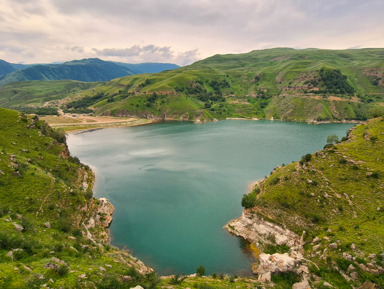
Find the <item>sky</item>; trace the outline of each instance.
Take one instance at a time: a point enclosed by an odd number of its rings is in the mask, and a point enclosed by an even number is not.
[[[350,49],[372,47],[384,47],[384,0],[134,0],[0,0],[0,59],[13,63],[48,63],[95,57],[106,60],[130,63],[155,62],[175,63],[182,66],[216,54],[243,53],[254,50],[278,47],[338,49]]]

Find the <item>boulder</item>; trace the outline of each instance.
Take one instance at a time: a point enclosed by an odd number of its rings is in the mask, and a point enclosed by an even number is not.
[[[343,258],[349,261],[353,261],[353,256],[345,252],[343,252]]]
[[[142,286],[138,285],[135,287],[129,288],[132,289],[144,289]]]
[[[57,271],[59,268],[59,266],[55,264],[51,263],[47,263],[44,267],[44,269],[51,269]]]
[[[122,278],[124,282],[128,282],[132,280],[133,278],[130,276],[123,276]]]
[[[45,224],[44,222],[44,227],[49,229],[50,227],[51,229],[51,225],[49,221],[48,220]]]
[[[271,280],[271,272],[266,272],[268,273],[264,273],[258,276],[258,281],[263,282],[270,282]]]
[[[284,272],[289,272],[294,270],[298,261],[291,257],[286,253],[282,254],[276,253],[272,255],[263,253],[259,255],[259,265],[255,273],[260,274],[268,273],[269,272],[273,273]]]
[[[18,232],[22,232],[24,229],[24,227],[18,224],[14,223],[14,225],[16,229]]]
[[[292,289],[311,289],[311,287],[309,285],[308,281],[304,281],[297,283],[293,284]]]
[[[11,258],[12,262],[14,258],[13,255],[13,251],[9,251],[6,255],[7,256],[10,258]]]
[[[52,257],[51,259],[52,261],[60,264],[66,266],[68,266],[66,262],[57,258],[58,257]]]
[[[320,240],[320,238],[316,237],[315,237],[312,242],[314,244],[318,243]]]
[[[335,243],[331,243],[329,246],[329,248],[334,250],[338,248],[338,247],[337,243],[333,242]]]
[[[356,268],[351,264],[350,264],[347,270],[347,272],[352,272],[356,270]]]
[[[357,289],[375,289],[378,288],[376,289],[380,288],[375,284],[369,281],[365,281],[365,283],[360,287]]]
[[[316,245],[312,247],[314,248],[312,249],[313,251],[317,251],[321,245],[319,244]]]

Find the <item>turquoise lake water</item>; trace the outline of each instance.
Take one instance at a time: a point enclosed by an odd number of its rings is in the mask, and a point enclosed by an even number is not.
[[[122,128],[112,128],[68,135],[68,143],[71,153],[93,168],[96,174],[95,196],[108,198],[115,207],[114,219],[111,225],[112,244],[127,249],[146,264],[154,268],[159,274],[194,273],[198,265],[203,265],[209,274],[214,272],[243,275],[249,273],[251,264],[254,260],[244,249],[244,243],[239,239],[229,234],[222,228],[228,221],[241,215],[241,199],[251,182],[267,176],[278,165],[299,160],[301,156],[321,149],[326,143],[327,136],[333,134],[343,137],[352,124],[333,124],[311,125],[300,123],[269,121],[227,120],[196,125],[191,123],[177,122]]]

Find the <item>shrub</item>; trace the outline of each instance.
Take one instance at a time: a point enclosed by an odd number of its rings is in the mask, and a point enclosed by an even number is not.
[[[68,266],[64,265],[62,265],[56,270],[58,271],[56,271],[59,276],[63,276],[67,275],[68,271],[69,271]]]
[[[303,164],[307,162],[311,161],[312,157],[312,156],[311,154],[307,154],[303,156],[302,157],[299,163],[302,165]]]
[[[256,205],[257,197],[256,193],[253,192],[249,194],[244,194],[241,203],[242,207],[247,208],[251,208],[255,206]]]
[[[196,270],[196,274],[199,276],[201,276],[205,275],[206,271],[204,266],[200,265]]]
[[[339,139],[337,135],[333,134],[334,135],[329,135],[327,138],[327,144],[331,144],[329,145],[335,144],[339,142]]]
[[[271,180],[271,185],[276,185],[278,182],[279,184],[280,178],[278,177],[274,178]]]
[[[186,277],[187,276],[181,276],[178,274],[174,275],[170,280],[169,283],[172,285],[177,285],[182,283]]]

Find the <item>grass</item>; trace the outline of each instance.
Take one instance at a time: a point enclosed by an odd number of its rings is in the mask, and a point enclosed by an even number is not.
[[[131,256],[108,245],[101,237],[105,230],[99,225],[89,229],[94,241],[87,237],[83,224],[88,218],[96,215],[97,201],[92,196],[93,175],[90,169],[68,154],[64,138],[37,118],[28,116],[6,109],[0,108],[0,228],[0,288],[29,288],[48,284],[52,288],[66,288],[83,287],[85,281],[101,284],[107,276],[118,279],[129,270],[128,262],[135,264]],[[60,264],[53,260],[54,257],[64,261],[67,265]],[[14,224],[23,226],[23,232],[17,231]],[[53,269],[46,268],[47,263],[56,264]],[[141,275],[140,282],[146,283],[148,278]],[[79,279],[80,274],[87,274],[87,280]],[[134,287],[140,281],[133,281],[128,284]],[[88,188],[83,187],[83,182],[88,182]],[[50,229],[45,226],[46,222],[50,222]],[[6,256],[12,251],[13,257]],[[99,268],[104,267],[106,273]],[[50,284],[50,278],[54,283]]]
[[[323,263],[312,250],[310,243],[316,236],[322,239],[320,251],[328,247],[330,243],[337,242],[339,250],[328,250],[325,258],[337,263],[339,268],[345,273],[348,265],[341,253],[346,252],[356,257],[363,256],[359,262],[369,263],[368,255],[373,253],[378,255],[384,253],[384,214],[382,209],[384,202],[382,191],[384,187],[384,167],[382,162],[384,149],[384,123],[383,118],[371,119],[366,125],[359,125],[353,129],[346,140],[334,146],[330,145],[324,150],[316,152],[309,158],[307,154],[300,163],[293,163],[277,169],[271,176],[261,183],[262,192],[257,200],[258,213],[273,217],[275,223],[280,223],[300,235],[304,229],[307,233],[305,257],[319,264]],[[350,288],[350,285],[337,286],[331,282],[340,277],[333,277],[335,273],[330,264],[323,264],[329,272],[323,274],[323,278],[338,288]],[[369,279],[380,286],[384,286],[383,281],[379,275],[371,274]],[[360,273],[360,281],[363,281],[365,273]],[[352,261],[353,265],[357,267],[359,261]],[[350,248],[353,243],[356,247],[355,251]],[[383,264],[380,259],[378,265]]]

